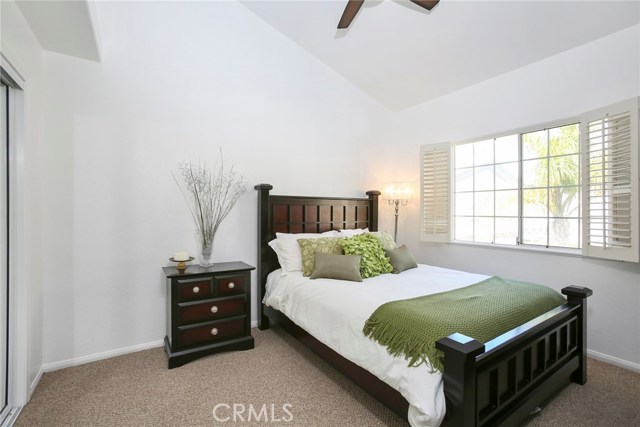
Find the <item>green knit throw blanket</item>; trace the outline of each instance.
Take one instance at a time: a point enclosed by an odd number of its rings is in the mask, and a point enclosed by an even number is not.
[[[404,356],[410,367],[418,366],[425,362],[431,365],[431,372],[443,370],[442,353],[434,347],[437,340],[457,332],[473,338],[484,343],[564,303],[565,299],[557,292],[545,286],[497,277],[492,277],[476,284],[446,292],[385,303],[376,310],[365,323],[363,334],[386,347],[391,356]]]

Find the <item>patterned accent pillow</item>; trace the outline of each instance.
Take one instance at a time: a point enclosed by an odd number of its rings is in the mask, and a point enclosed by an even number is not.
[[[298,239],[307,238],[334,237],[341,237],[337,231],[329,231],[321,234],[313,233],[301,233],[297,234],[281,233],[276,233],[276,239],[272,240],[268,244],[276,253],[281,270],[283,276],[293,271],[302,271],[302,261],[300,248],[297,242]]]
[[[380,241],[384,250],[390,250],[395,249],[398,247],[389,231],[377,231],[369,233],[377,237]]]
[[[361,276],[364,278],[370,278],[385,273],[393,272],[393,268],[386,256],[380,240],[371,233],[365,233],[349,238],[343,239],[339,242],[345,254],[361,256],[360,269]]]
[[[311,275],[315,267],[315,254],[318,253],[343,254],[342,248],[339,242],[344,239],[337,237],[325,237],[327,238],[307,239],[298,239],[297,241],[301,251],[303,276],[307,277]]]

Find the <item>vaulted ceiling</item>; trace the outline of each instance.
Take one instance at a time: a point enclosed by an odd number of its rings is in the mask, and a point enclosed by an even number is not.
[[[260,0],[241,0],[243,5],[301,47],[353,83],[390,110],[397,111],[469,86],[573,48],[640,23],[640,1],[481,1],[442,0],[430,13],[406,0],[367,0],[348,29],[338,31],[337,24],[348,0]]]
[[[429,12],[406,0],[366,0],[348,29],[338,30],[336,26],[348,0],[238,0],[251,12],[366,93],[390,111],[399,111],[492,78],[640,23],[640,1],[591,0],[547,1],[508,0],[498,1],[471,0],[442,0]],[[44,49],[98,61],[100,56],[98,35],[91,5],[94,0],[49,1],[17,0],[18,4]],[[191,2],[183,1],[186,8]]]

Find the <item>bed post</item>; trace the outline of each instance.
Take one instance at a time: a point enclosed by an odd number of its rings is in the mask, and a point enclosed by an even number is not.
[[[576,383],[583,385],[587,382],[587,349],[586,345],[587,341],[586,329],[587,317],[587,298],[593,294],[592,290],[585,287],[569,286],[562,289],[561,293],[567,296],[567,302],[571,305],[578,307],[578,316],[577,347],[579,358],[579,366],[572,375],[571,380]]]
[[[445,387],[444,391],[447,407],[447,413],[446,426],[475,426],[477,422],[476,377],[476,356],[485,352],[484,344],[462,334],[456,333],[436,341],[436,348],[444,353],[444,370],[443,375]]]
[[[368,227],[370,231],[378,231],[378,211],[379,197],[381,194],[381,192],[376,190],[371,190],[366,192],[366,194],[369,198],[369,218]]]
[[[259,184],[254,187],[258,192],[258,251],[257,276],[258,280],[257,289],[258,327],[262,330],[269,328],[269,318],[263,313],[263,300],[267,276],[270,272],[268,264],[269,254],[268,243],[271,237],[269,234],[269,220],[270,216],[269,207],[269,191],[274,187],[269,184]]]

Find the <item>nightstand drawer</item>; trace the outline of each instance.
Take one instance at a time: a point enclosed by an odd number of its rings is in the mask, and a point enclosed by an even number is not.
[[[245,292],[245,275],[236,275],[232,276],[220,276],[216,277],[217,296],[223,296],[239,294]]]
[[[217,322],[195,327],[183,327],[179,328],[180,337],[178,341],[180,342],[182,347],[188,347],[199,344],[212,343],[222,340],[240,336],[245,334],[245,317],[243,316],[232,320]]]
[[[177,280],[178,301],[183,301],[197,299],[204,299],[212,297],[211,291],[212,287],[212,278],[206,277],[208,278],[183,279]]]
[[[178,310],[178,320],[179,324],[201,322],[226,317],[232,317],[246,314],[245,301],[244,297],[222,300],[210,300],[200,303],[184,303],[179,305]]]

